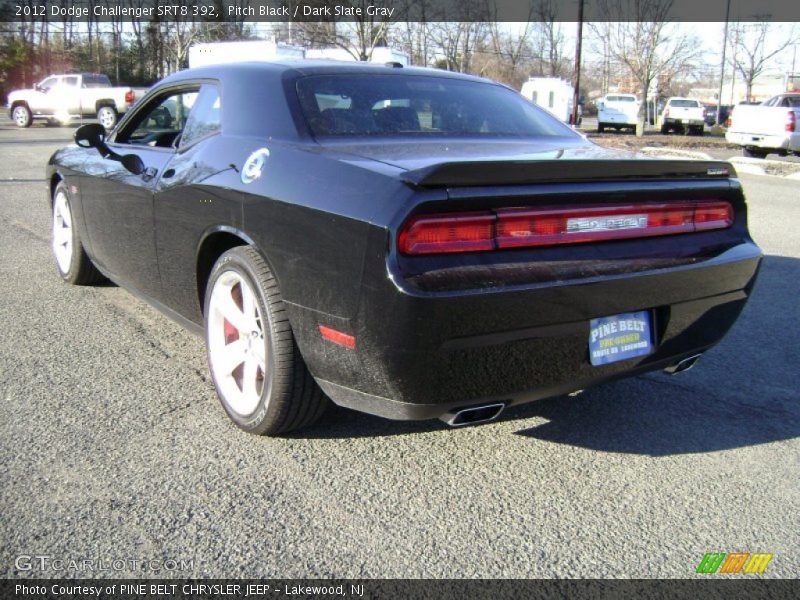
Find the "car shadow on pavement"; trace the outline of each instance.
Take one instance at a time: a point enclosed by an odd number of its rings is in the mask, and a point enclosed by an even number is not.
[[[516,432],[521,436],[604,451],[658,456],[716,451],[756,445],[800,437],[800,394],[798,390],[797,371],[800,360],[800,312],[797,301],[800,296],[800,259],[767,255],[764,260],[753,294],[738,321],[721,343],[705,355],[693,370],[674,376],[656,373],[602,385],[574,398],[564,397],[548,399],[510,411],[510,416],[545,418],[547,422]]]
[[[800,259],[769,256],[764,259],[753,294],[738,321],[721,343],[701,358],[694,369],[675,376],[653,373],[600,385],[576,397],[559,396],[508,409],[500,416],[501,421],[534,419],[547,421],[519,430],[515,434],[534,439],[604,451],[658,456],[715,451],[767,443],[800,437],[800,393],[797,389],[796,371],[800,361],[800,326],[797,300],[800,296]],[[392,421],[333,406],[317,425],[289,437],[326,439],[394,436],[448,430],[448,426],[436,420],[419,422]]]

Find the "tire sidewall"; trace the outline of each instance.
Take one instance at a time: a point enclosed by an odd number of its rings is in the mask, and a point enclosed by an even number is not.
[[[273,317],[266,301],[266,293],[259,282],[259,278],[250,260],[240,252],[240,248],[235,248],[224,253],[215,264],[211,272],[206,289],[204,303],[204,333],[209,371],[221,404],[229,417],[239,427],[249,432],[259,434],[268,429],[275,416],[271,401],[275,388],[275,354],[273,342]],[[259,402],[255,410],[250,415],[242,415],[233,410],[222,394],[211,365],[211,354],[209,340],[209,312],[211,296],[216,282],[223,273],[232,270],[243,278],[253,291],[262,317],[262,325],[268,358],[266,367],[268,371]]]

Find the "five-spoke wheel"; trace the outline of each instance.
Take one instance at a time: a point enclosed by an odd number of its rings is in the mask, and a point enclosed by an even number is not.
[[[223,253],[212,268],[206,289],[204,312],[208,360],[213,382],[224,409],[237,426],[252,433],[272,435],[288,432],[316,421],[323,414],[327,400],[308,371],[297,347],[276,280],[261,254],[252,246],[240,246]]]

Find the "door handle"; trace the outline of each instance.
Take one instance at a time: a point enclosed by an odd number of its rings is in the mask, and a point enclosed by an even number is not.
[[[162,178],[170,178],[174,176],[175,174],[175,169],[173,168],[169,168],[171,169],[167,169],[162,175]]]
[[[153,179],[156,175],[158,171],[153,167],[150,167],[146,168],[142,175],[143,180],[145,181],[149,181]]]

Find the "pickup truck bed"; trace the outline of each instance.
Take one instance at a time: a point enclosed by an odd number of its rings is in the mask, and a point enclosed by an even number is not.
[[[797,124],[800,117],[800,94],[780,94],[759,105],[739,105],[734,108],[726,135],[726,141],[742,146],[744,156],[763,157],[772,152],[781,154],[800,153],[800,132]]]

